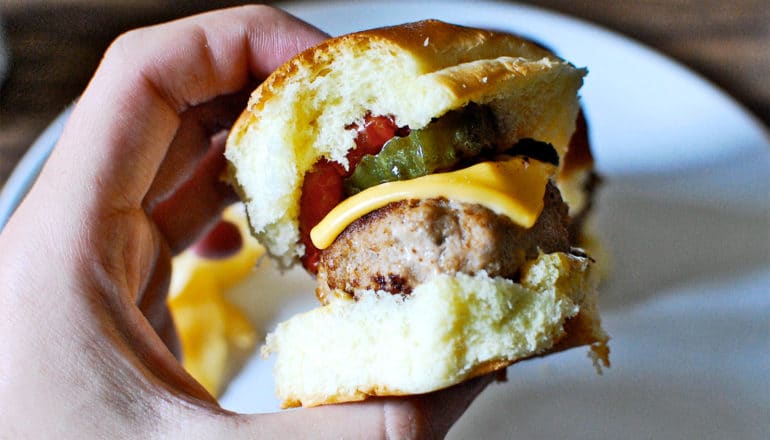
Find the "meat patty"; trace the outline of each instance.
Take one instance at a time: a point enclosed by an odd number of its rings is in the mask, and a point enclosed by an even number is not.
[[[491,276],[499,276],[516,280],[522,263],[537,256],[541,252],[570,251],[568,229],[570,221],[567,208],[555,186],[549,183],[544,196],[544,208],[535,225],[528,230],[514,223],[506,216],[497,214],[482,205],[460,203],[443,198],[420,200],[408,200],[392,203],[355,221],[321,254],[317,279],[317,295],[322,302],[335,288],[354,295],[363,290],[381,290],[393,293],[410,293],[413,288],[440,273],[452,274],[461,272],[472,275],[483,270]]]

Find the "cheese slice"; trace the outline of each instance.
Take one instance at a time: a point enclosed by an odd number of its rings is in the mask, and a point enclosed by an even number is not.
[[[359,218],[390,203],[403,200],[414,199],[444,198],[461,202],[480,204],[498,214],[507,216],[515,223],[526,228],[533,227],[543,208],[543,199],[546,185],[556,169],[551,164],[523,157],[513,157],[501,161],[485,162],[457,171],[429,175],[409,180],[385,183],[367,189],[344,200],[325,216],[323,220],[311,230],[311,240],[318,249],[326,249],[345,228]]]

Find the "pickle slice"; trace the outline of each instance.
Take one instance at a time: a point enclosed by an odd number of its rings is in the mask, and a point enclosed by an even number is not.
[[[353,195],[365,189],[382,183],[415,178],[439,171],[450,170],[462,160],[468,159],[495,148],[497,135],[493,117],[489,109],[472,104],[459,111],[450,112],[432,122],[422,129],[410,131],[409,135],[404,137],[394,137],[386,143],[378,154],[364,156],[350,177],[345,180],[345,190],[348,195]]]

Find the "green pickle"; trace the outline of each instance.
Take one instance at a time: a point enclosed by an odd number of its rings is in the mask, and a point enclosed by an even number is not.
[[[382,183],[416,178],[440,171],[450,170],[462,161],[494,149],[497,136],[493,116],[488,109],[472,104],[459,111],[450,112],[435,120],[420,130],[411,130],[408,136],[391,138],[378,154],[364,156],[350,177],[345,180],[345,189],[348,195],[353,195],[365,189]]]

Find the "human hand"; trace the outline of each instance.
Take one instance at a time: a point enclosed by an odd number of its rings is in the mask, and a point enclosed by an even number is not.
[[[222,133],[244,107],[248,90],[293,54],[324,39],[324,34],[281,12],[265,6],[250,6],[211,13],[124,34],[112,45],[73,112],[65,130],[33,189],[0,235],[0,412],[0,431],[12,437],[152,438],[329,437],[401,437],[443,436],[490,379],[480,378],[441,392],[407,398],[386,398],[264,415],[241,415],[222,410],[206,391],[183,370],[173,354],[175,338],[165,299],[169,281],[171,256],[185,248],[216,220],[223,207],[235,200],[231,190],[218,180],[224,165]]]

